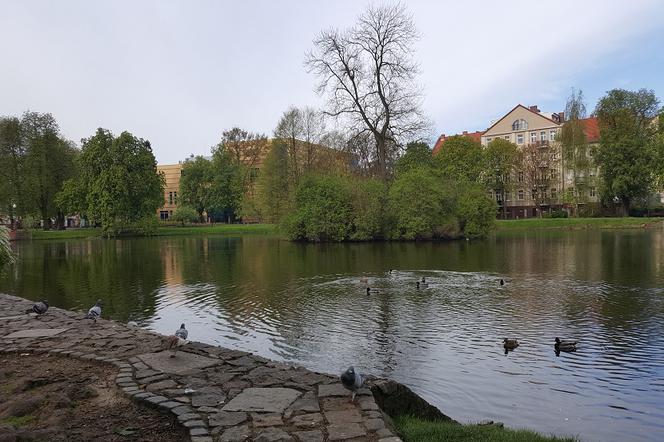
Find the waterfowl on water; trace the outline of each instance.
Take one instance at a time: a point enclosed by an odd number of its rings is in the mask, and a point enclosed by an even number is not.
[[[511,350],[516,348],[520,345],[519,344],[518,340],[514,338],[504,338],[503,343],[505,349],[507,350]]]
[[[562,340],[557,337],[556,336],[554,346],[556,350],[556,351],[571,352],[576,351],[576,346],[577,342],[576,341],[566,340]]]
[[[359,279],[360,283],[364,284],[368,284],[368,278],[364,277],[363,277]]]
[[[505,283],[504,279],[501,278],[500,281],[500,285],[503,286],[505,285]]]
[[[426,282],[425,277],[422,277],[421,280],[416,282],[416,286],[418,289],[423,288],[423,289],[428,288],[428,285],[430,285]]]

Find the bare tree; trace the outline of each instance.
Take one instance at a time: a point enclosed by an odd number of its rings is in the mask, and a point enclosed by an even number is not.
[[[347,118],[352,132],[360,135],[368,132],[373,138],[378,175],[387,180],[391,153],[390,147],[400,145],[407,141],[420,137],[429,126],[428,120],[422,114],[422,91],[415,81],[420,69],[412,59],[415,42],[420,38],[411,16],[403,4],[392,5],[371,6],[358,19],[354,27],[346,31],[333,29],[322,31],[314,40],[314,49],[307,54],[305,64],[320,80],[317,91],[328,96],[328,106],[326,114],[340,118]]]
[[[218,144],[228,151],[237,165],[242,167],[244,172],[242,181],[246,184],[251,184],[256,177],[256,170],[266,155],[268,150],[268,140],[265,135],[256,133],[249,132],[237,127],[231,129],[223,132],[221,142]]]
[[[320,142],[325,133],[325,124],[323,114],[319,111],[310,107],[306,107],[300,111],[302,126],[302,132],[305,152],[304,165],[305,172],[310,172],[317,166],[318,154],[321,149]]]
[[[274,131],[274,136],[284,141],[287,147],[289,161],[290,179],[291,183],[295,185],[299,182],[300,175],[299,160],[299,146],[303,133],[303,123],[302,112],[296,107],[292,106],[286,110],[280,119]]]
[[[546,204],[554,204],[557,199],[557,195],[550,190],[554,184],[558,182],[558,175],[559,157],[555,148],[547,143],[536,143],[527,145],[520,151],[521,166],[524,177],[525,184],[530,188],[533,200],[541,217],[542,207]]]

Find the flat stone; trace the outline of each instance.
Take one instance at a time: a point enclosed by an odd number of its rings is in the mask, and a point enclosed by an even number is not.
[[[149,369],[147,368],[149,367],[145,364],[141,362],[134,362],[136,363],[132,363],[132,365],[137,371]]]
[[[216,413],[220,412],[220,409],[215,407],[203,406],[202,406],[197,409],[199,412],[208,413]]]
[[[391,437],[379,439],[379,442],[402,442],[402,441],[399,437],[393,436]]]
[[[156,375],[138,380],[141,384],[149,384],[155,382],[157,382],[163,380],[168,379],[168,376],[165,374],[159,374],[157,375]]]
[[[146,401],[153,404],[158,404],[162,402],[168,401],[168,398],[167,398],[163,396],[154,396],[147,398]]]
[[[200,420],[201,418],[199,414],[193,413],[185,413],[187,414],[182,414],[176,417],[180,423],[183,423],[189,420]]]
[[[149,384],[146,388],[147,391],[157,391],[175,387],[177,386],[177,383],[172,380],[168,379]]]
[[[227,411],[243,411],[272,412],[281,413],[300,396],[300,392],[292,389],[282,388],[247,388],[229,402],[222,410]]]
[[[191,402],[192,406],[196,407],[200,407],[204,406],[209,407],[213,407],[218,405],[224,402],[226,398],[224,394],[204,394],[200,395],[196,395],[191,398]]]
[[[323,442],[324,439],[323,434],[320,430],[314,430],[310,431],[304,431],[292,433],[299,439],[300,442]]]
[[[193,436],[205,436],[209,435],[209,430],[208,432],[207,428],[201,427],[198,427],[190,429],[190,435]]]
[[[381,429],[385,427],[385,423],[384,423],[383,419],[369,419],[364,422],[364,424],[366,429],[370,431],[376,431]]]
[[[220,427],[236,426],[246,421],[247,419],[247,414],[243,412],[231,412],[221,411],[217,413],[209,416],[209,425],[212,427],[222,426]]]
[[[189,413],[191,413],[194,411],[188,406],[180,406],[172,409],[171,412],[178,416]]]
[[[283,426],[283,421],[280,413],[265,413],[267,414],[251,413],[253,428]]]
[[[299,411],[306,412],[320,412],[320,407],[318,401],[315,396],[314,392],[307,392],[300,398],[295,401],[288,409],[288,411],[293,412]]]
[[[319,385],[318,390],[318,397],[324,398],[322,397],[343,396],[350,396],[350,391],[344,388],[341,383],[332,383],[334,384]]]
[[[224,432],[219,439],[219,442],[242,442],[246,440],[251,436],[251,432],[248,425],[243,425],[230,428],[225,431]]]
[[[189,397],[183,396],[178,396],[180,397],[175,397],[174,400],[183,403],[187,403],[187,404],[191,403],[191,399]]]
[[[162,372],[174,374],[185,374],[190,371],[209,367],[221,363],[220,359],[215,359],[185,352],[179,352],[175,358],[170,357],[171,352],[157,352],[139,355],[139,358],[153,369]]]
[[[20,330],[9,334],[4,337],[5,339],[26,338],[51,337],[61,333],[69,329],[65,328],[61,328],[57,329],[34,329]]]
[[[364,397],[358,400],[359,404],[359,405],[362,410],[367,411],[375,411],[379,410],[379,408],[375,401],[372,397]]]
[[[134,394],[134,398],[139,399],[143,399],[148,398],[154,396],[150,393],[148,393],[142,392],[144,393],[139,393],[135,395]]]
[[[184,389],[180,389],[177,388],[173,389],[167,389],[163,390],[163,392],[165,395],[172,396],[183,396],[187,394]]]
[[[137,388],[139,387],[131,386],[129,387],[123,387],[122,390],[123,391],[128,394],[130,394],[135,392],[137,393],[141,391]]]
[[[322,413],[312,413],[308,414],[305,414],[294,417],[290,420],[292,424],[298,427],[316,427],[324,423],[324,419]]]
[[[281,429],[272,427],[266,428],[260,431],[259,432],[255,439],[255,442],[281,442],[294,441],[293,437]]]
[[[213,441],[212,437],[206,436],[193,436],[195,437],[191,437],[191,442],[213,442]]]
[[[385,438],[394,436],[394,435],[390,430],[386,428],[382,428],[376,432],[376,436],[380,438]]]
[[[356,408],[351,410],[325,411],[325,416],[329,423],[332,424],[357,423],[362,422],[362,417],[360,413]]]
[[[135,379],[140,379],[149,377],[160,374],[162,373],[152,369],[141,369],[143,370],[138,370],[135,374]]]
[[[170,410],[181,406],[182,404],[178,402],[172,401],[167,401],[163,402],[160,402],[159,405],[160,408],[168,409]]]
[[[205,427],[205,423],[201,420],[189,420],[185,422],[184,423],[183,425],[188,428]]]
[[[337,424],[331,425],[327,427],[328,435],[328,441],[334,441],[343,440],[366,436],[366,431],[357,423],[346,423],[344,424]]]

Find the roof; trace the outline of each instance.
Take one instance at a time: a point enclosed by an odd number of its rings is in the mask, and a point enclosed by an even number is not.
[[[600,130],[599,129],[598,119],[595,117],[592,117],[579,120],[582,124],[584,133],[588,142],[593,143],[599,141]]]
[[[437,154],[440,149],[445,141],[452,137],[457,136],[462,136],[467,137],[477,142],[481,142],[481,137],[484,132],[482,131],[477,131],[469,133],[465,131],[461,134],[458,134],[450,136],[443,134],[439,137],[433,149],[433,155]]]
[[[538,116],[550,121],[558,126],[560,123],[546,116],[548,113],[537,112],[521,104],[518,104],[508,112],[502,117],[494,122],[489,128],[487,128],[485,132],[487,132],[490,130],[509,115],[515,110],[520,107]]]

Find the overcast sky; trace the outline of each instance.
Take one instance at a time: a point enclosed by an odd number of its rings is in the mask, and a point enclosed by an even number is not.
[[[150,140],[159,163],[173,163],[191,154],[208,154],[224,130],[235,125],[270,135],[281,113],[290,105],[322,105],[314,90],[315,78],[304,70],[303,59],[316,32],[326,27],[349,27],[367,4],[357,0],[337,1],[67,1],[0,0],[0,115],[19,115],[26,110],[53,113],[66,137],[78,142],[101,126],[119,134],[123,129]],[[538,104],[542,111],[561,111],[572,86],[584,90],[591,111],[598,97],[611,88],[651,88],[664,100],[664,2],[659,0],[589,1],[407,1],[422,36],[415,55],[422,69],[421,81],[426,91],[425,110],[435,124],[435,134],[483,129],[517,104]]]

